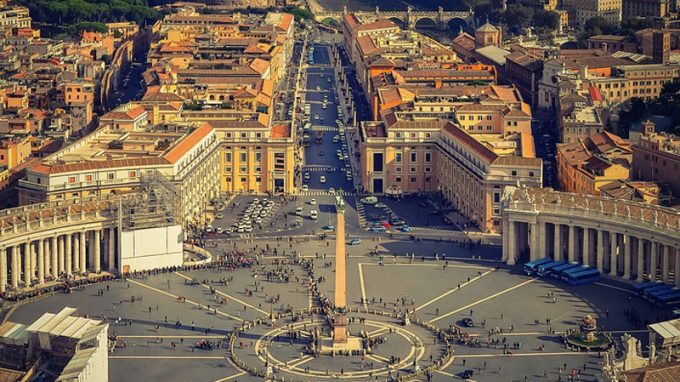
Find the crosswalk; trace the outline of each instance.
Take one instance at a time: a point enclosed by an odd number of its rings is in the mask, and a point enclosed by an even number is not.
[[[314,190],[310,191],[305,191],[301,193],[302,195],[309,196],[332,196],[337,195],[350,196],[354,196],[358,194],[354,192],[346,192],[336,191],[335,193],[331,193],[327,191],[323,190]]]
[[[332,132],[337,132],[339,131],[338,127],[327,126],[325,125],[312,125],[311,130],[312,131]]]
[[[360,202],[356,202],[357,208],[357,212],[360,225],[363,228],[367,226],[367,222],[365,214],[366,214],[364,206],[364,204]]]
[[[435,230],[453,230],[453,226],[439,225],[429,225],[427,226],[411,226],[409,227],[411,231],[416,231]]]
[[[327,170],[329,167],[333,169],[333,173],[335,171],[337,171],[337,167],[325,166],[314,167],[304,166],[303,171],[304,172],[327,172]]]

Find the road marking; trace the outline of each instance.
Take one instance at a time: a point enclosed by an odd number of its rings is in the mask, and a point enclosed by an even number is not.
[[[600,282],[596,282],[593,284],[597,285],[613,289],[617,290],[630,294],[636,295],[636,293],[630,290],[623,288],[606,284]]]
[[[215,382],[224,382],[241,376],[247,374],[247,372],[243,371],[240,372],[231,376],[214,381]]]
[[[495,354],[479,354],[465,355],[457,354],[457,358],[482,358],[505,357],[530,357],[553,356],[566,356],[570,355],[575,356],[593,354],[588,352],[554,352],[550,353],[538,352],[533,353],[523,353],[501,354],[503,353]]]
[[[226,336],[206,335],[200,335],[202,336],[192,335],[185,336],[177,335],[173,336],[167,335],[161,335],[157,336],[151,335],[118,335],[117,338],[122,339],[143,339],[150,338],[154,339],[158,338],[169,339],[177,338],[192,339],[224,339]]]
[[[148,289],[165,295],[173,298],[176,300],[180,297],[178,296],[147,285],[139,282],[132,279],[127,279],[128,282],[135,284]],[[244,322],[245,320],[241,319],[240,317],[236,317],[228,314],[217,309],[213,309],[219,314],[225,316],[238,321]],[[188,299],[184,299],[184,302],[197,306],[202,305]]]
[[[257,311],[263,314],[268,316],[270,314],[269,313],[252,305],[241,300],[237,298],[215,289],[215,292],[220,295],[231,299],[241,304]],[[174,273],[181,277],[191,281],[193,278],[187,276],[179,272]],[[211,287],[205,284],[201,283],[199,284],[207,289],[211,289],[209,288]]]
[[[358,263],[359,275],[359,279],[360,283],[361,293],[363,304],[364,309],[368,312],[368,304],[367,300],[365,287],[364,283],[363,268],[362,270],[363,263]]]
[[[438,317],[434,319],[429,321],[429,323],[433,323],[464,310],[494,298],[514,290],[528,284],[538,280],[537,278],[533,278],[505,290],[499,292],[487,297],[477,301],[455,310]]]
[[[435,298],[416,308],[415,311],[418,311],[431,304],[447,296],[452,293],[461,289],[471,283],[482,278],[495,270],[496,269],[492,269],[485,272],[480,275],[474,277],[467,282],[460,284],[460,288],[454,288]]]
[[[441,370],[434,370],[434,372],[450,377],[455,377],[455,375],[451,373]]]
[[[221,356],[144,356],[140,355],[120,356],[114,356],[112,355],[107,358],[114,359],[221,359],[223,360],[227,357]]]
[[[288,363],[288,367],[292,368],[296,368],[300,366],[300,365],[312,360],[314,357],[307,355],[303,356],[303,357]]]

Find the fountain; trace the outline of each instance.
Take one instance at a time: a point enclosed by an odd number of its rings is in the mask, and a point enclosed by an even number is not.
[[[570,347],[580,351],[603,351],[608,349],[613,345],[613,340],[608,334],[598,331],[597,324],[597,320],[590,315],[585,316],[579,324],[579,330],[571,331],[564,335],[564,342]]]

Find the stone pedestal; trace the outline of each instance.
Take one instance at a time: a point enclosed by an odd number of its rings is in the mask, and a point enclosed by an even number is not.
[[[348,342],[347,328],[348,322],[347,317],[343,314],[339,313],[334,316],[333,341],[334,344],[344,344]]]

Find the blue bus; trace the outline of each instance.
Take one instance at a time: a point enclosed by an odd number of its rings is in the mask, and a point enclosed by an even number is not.
[[[551,273],[550,271],[550,276],[557,279],[561,279],[561,278],[565,271],[579,267],[580,267],[580,264],[576,263],[565,263],[565,264],[552,268]]]
[[[668,284],[664,284],[662,283],[661,285],[645,289],[642,294],[643,298],[647,299],[651,299],[651,297],[660,294],[664,291],[672,289],[672,286]]]
[[[553,261],[551,258],[543,258],[538,260],[537,260],[526,263],[523,268],[525,273],[529,276],[533,275],[537,270],[537,268],[541,265],[546,264]]]
[[[571,285],[575,286],[576,285],[580,285],[589,284],[598,281],[600,278],[600,271],[594,268],[591,268],[580,272],[574,273],[569,274],[566,281]]]
[[[633,284],[633,288],[637,293],[641,293],[641,291],[645,289],[653,286],[658,285],[658,282],[652,281],[647,281],[649,282],[645,282]]]
[[[590,267],[579,265],[580,266],[576,267],[563,271],[561,276],[560,277],[561,280],[566,281],[568,280],[569,275],[578,273],[591,269]]]
[[[680,301],[680,290],[676,289],[673,289],[670,293],[666,293],[659,295],[654,296],[653,298],[653,302],[658,305],[663,306],[664,306],[669,303],[677,301]]]
[[[637,291],[640,296],[642,296],[645,291],[649,290],[653,290],[664,286],[665,284],[661,283],[663,282],[652,282],[652,284],[651,285],[647,285],[643,288],[638,288]]]
[[[555,267],[565,264],[565,262],[561,261],[553,261],[539,266],[537,272],[538,275],[542,277],[547,275],[550,274]]]

